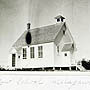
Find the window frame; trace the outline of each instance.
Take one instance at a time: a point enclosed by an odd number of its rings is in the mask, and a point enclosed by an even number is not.
[[[23,59],[27,59],[27,48],[23,48]]]
[[[43,58],[43,46],[38,46],[38,58]]]
[[[31,59],[35,58],[35,47],[30,47],[30,57]]]

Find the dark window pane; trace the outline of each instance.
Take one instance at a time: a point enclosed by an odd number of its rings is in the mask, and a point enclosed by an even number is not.
[[[65,53],[65,56],[67,56],[67,53]]]
[[[43,58],[43,47],[42,46],[38,46],[38,58]]]
[[[34,47],[31,47],[30,50],[30,56],[31,58],[35,58],[34,55],[35,57],[35,52]]]

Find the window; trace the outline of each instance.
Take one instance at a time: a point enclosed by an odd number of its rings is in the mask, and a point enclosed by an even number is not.
[[[67,53],[63,54],[66,56],[67,56]]]
[[[30,47],[30,56],[31,58],[35,58],[34,51],[34,47]]]
[[[58,22],[61,20],[58,18],[57,21]]]
[[[63,30],[63,35],[65,35],[65,30]]]
[[[74,48],[74,44],[72,44],[72,48]]]
[[[20,58],[20,56],[17,57]]]
[[[38,46],[38,58],[43,58],[43,47],[42,46]]]
[[[59,54],[59,46],[57,46],[57,51]]]
[[[23,48],[23,59],[26,59],[27,57],[27,49],[25,48]]]

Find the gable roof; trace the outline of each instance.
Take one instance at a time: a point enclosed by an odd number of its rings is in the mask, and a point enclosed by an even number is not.
[[[59,23],[51,25],[38,28],[35,28],[30,30],[32,38],[32,40],[31,45],[42,44],[43,43],[54,42],[55,39],[58,33],[61,29],[64,24],[63,22],[61,23]],[[26,30],[14,44],[13,47],[15,47],[17,49],[23,47],[21,46],[26,46],[27,45],[26,42],[25,38],[28,31]]]

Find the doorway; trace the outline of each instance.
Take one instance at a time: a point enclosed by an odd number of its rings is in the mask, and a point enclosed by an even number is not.
[[[16,54],[12,54],[12,67],[15,67],[15,64]]]

